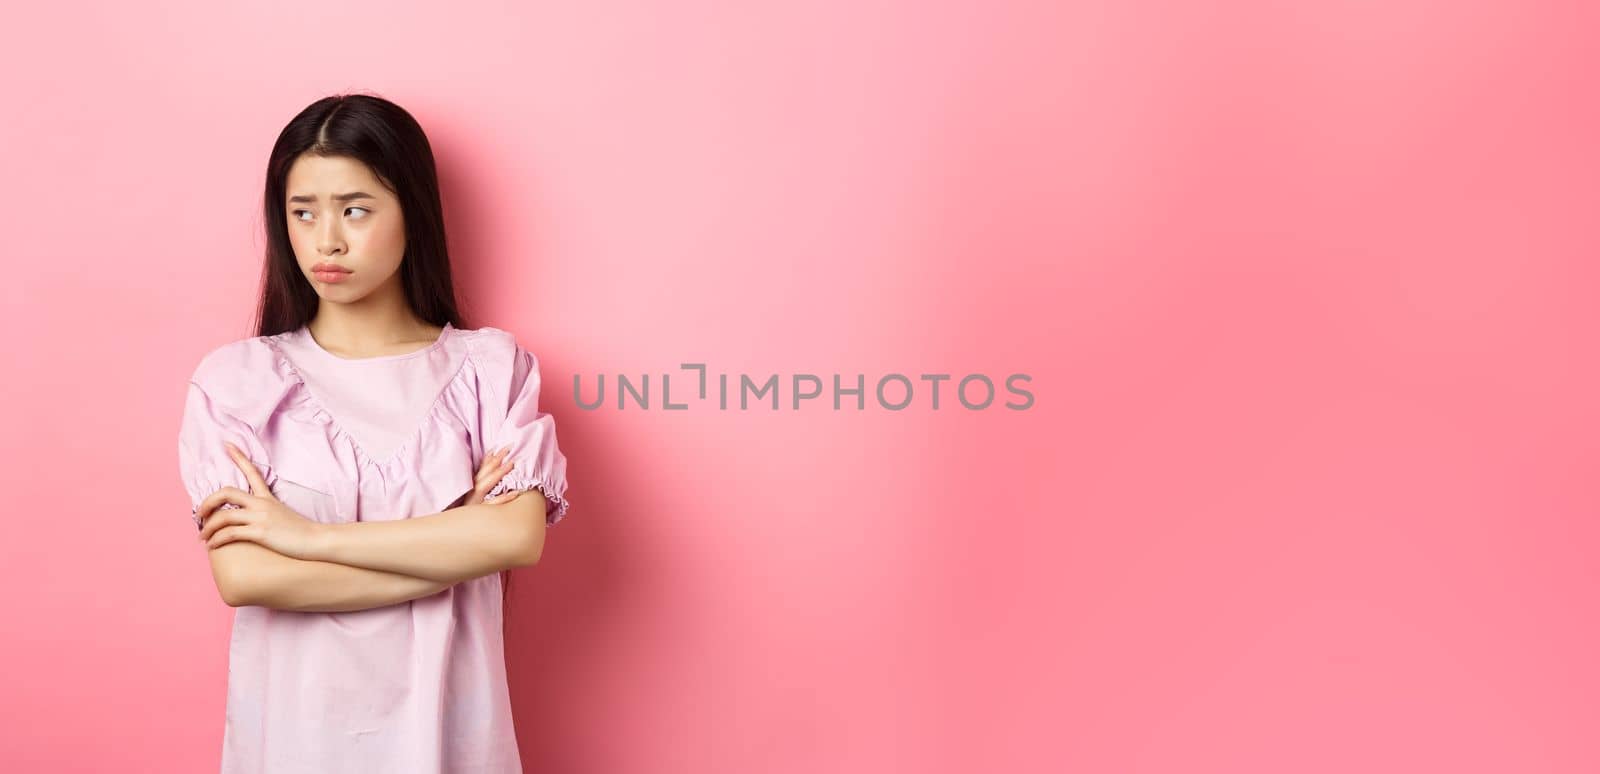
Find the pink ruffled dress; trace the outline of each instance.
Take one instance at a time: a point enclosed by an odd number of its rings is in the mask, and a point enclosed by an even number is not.
[[[557,446],[554,418],[539,408],[538,360],[505,331],[495,328],[459,329],[447,324],[436,343],[416,352],[360,359],[337,357],[317,344],[306,329],[232,342],[208,352],[192,374],[179,435],[179,463],[193,518],[200,501],[225,485],[249,491],[248,482],[226,453],[223,442],[229,440],[251,458],[275,496],[308,519],[329,523],[404,519],[454,508],[472,490],[477,469],[487,453],[508,444],[514,466],[490,494],[538,488],[547,500],[547,524],[555,525],[568,511],[565,457]],[[367,610],[335,613],[286,611],[257,606],[236,607],[231,638],[222,767],[223,774],[312,773],[452,774],[521,772],[503,655],[501,578],[496,573],[459,583],[429,597]]]

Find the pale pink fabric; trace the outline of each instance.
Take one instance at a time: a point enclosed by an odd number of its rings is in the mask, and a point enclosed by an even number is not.
[[[537,359],[505,331],[493,328],[460,329],[447,325],[436,343],[413,353],[362,359],[342,359],[320,347],[305,329],[228,343],[206,354],[192,375],[179,436],[179,469],[193,508],[221,486],[250,487],[222,445],[228,439],[250,456],[277,497],[307,518],[322,522],[394,520],[435,513],[456,505],[473,487],[475,472],[486,453],[508,443],[514,467],[491,494],[517,489],[539,489],[547,499],[547,524],[554,525],[566,514],[566,461],[556,442],[554,419],[538,405],[540,382]],[[460,583],[429,597],[364,611],[308,614],[247,605],[234,609],[222,768],[225,774],[266,772],[499,773],[521,771],[504,668],[501,578],[497,573]]]

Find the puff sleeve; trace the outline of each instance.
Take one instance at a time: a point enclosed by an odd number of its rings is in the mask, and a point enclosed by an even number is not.
[[[508,396],[506,413],[489,446],[493,450],[509,445],[508,458],[513,466],[487,495],[485,499],[513,490],[539,489],[546,499],[546,523],[553,526],[565,516],[569,504],[564,495],[567,488],[566,460],[557,443],[554,416],[540,410],[538,403],[541,383],[537,358],[518,345],[514,351],[509,388],[503,393]]]
[[[276,474],[266,462],[265,448],[252,428],[222,407],[196,382],[191,380],[188,385],[185,405],[178,436],[178,459],[180,476],[191,502],[191,520],[199,530],[202,526],[197,514],[199,504],[212,493],[224,487],[230,486],[249,492],[251,485],[227,452],[223,442],[231,442],[249,457],[270,487],[276,485]],[[231,503],[224,503],[220,509],[240,507]]]

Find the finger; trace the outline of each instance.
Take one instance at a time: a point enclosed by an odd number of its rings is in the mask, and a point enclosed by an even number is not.
[[[497,470],[501,467],[507,449],[503,448],[492,453],[484,459],[480,466],[478,474],[480,478],[492,475]]]
[[[260,501],[256,497],[235,487],[228,486],[220,488],[202,500],[195,513],[205,522],[214,510],[226,503],[230,503],[243,507],[249,507]]]
[[[472,491],[471,498],[471,502],[482,502],[494,485],[487,480],[476,485]]]
[[[229,454],[235,464],[244,475],[250,485],[252,494],[264,497],[271,497],[270,490],[253,461],[241,450],[229,442],[224,442]]]
[[[489,475],[486,479],[487,487],[491,489],[512,469],[513,464],[510,460],[506,460],[489,473]]]
[[[254,513],[245,509],[231,508],[218,510],[206,523],[200,531],[199,539],[206,540],[213,536],[216,532],[229,526],[240,526],[252,524],[254,517]]]
[[[243,509],[220,509],[211,518],[207,519],[200,532],[197,539],[201,541],[207,541],[218,531],[228,526],[244,523],[242,515]]]
[[[477,486],[477,490],[481,496],[486,495],[498,485],[505,475],[512,469],[513,465],[508,459],[494,470],[489,473]]]
[[[206,546],[208,550],[216,548],[229,543],[247,539],[248,533],[244,531],[245,528],[241,526],[231,526],[219,531],[206,541]]]
[[[486,455],[480,464],[480,470],[486,470],[491,469],[497,465],[499,460],[505,452],[504,447],[493,451]]]
[[[495,463],[494,454],[489,454],[480,464],[474,475],[474,482],[475,486],[481,483],[491,470]]]
[[[492,489],[494,485],[498,483],[502,477],[512,469],[513,464],[510,460],[506,460],[489,472],[485,479],[486,489]]]
[[[197,509],[197,514],[200,518],[202,526],[221,511],[232,510],[226,506],[230,505],[240,509],[251,507],[253,503],[259,502],[259,498],[232,487],[227,487],[216,492],[206,498]]]
[[[501,504],[515,499],[521,494],[523,490],[514,490],[498,495],[485,501],[488,504]]]

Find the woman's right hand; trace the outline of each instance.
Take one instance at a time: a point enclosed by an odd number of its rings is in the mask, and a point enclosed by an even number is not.
[[[476,475],[474,488],[463,500],[463,505],[478,504],[499,504],[514,500],[522,491],[518,490],[503,493],[490,500],[485,500],[485,495],[497,485],[503,476],[512,469],[512,463],[504,458],[509,447],[505,447],[486,456]]]

